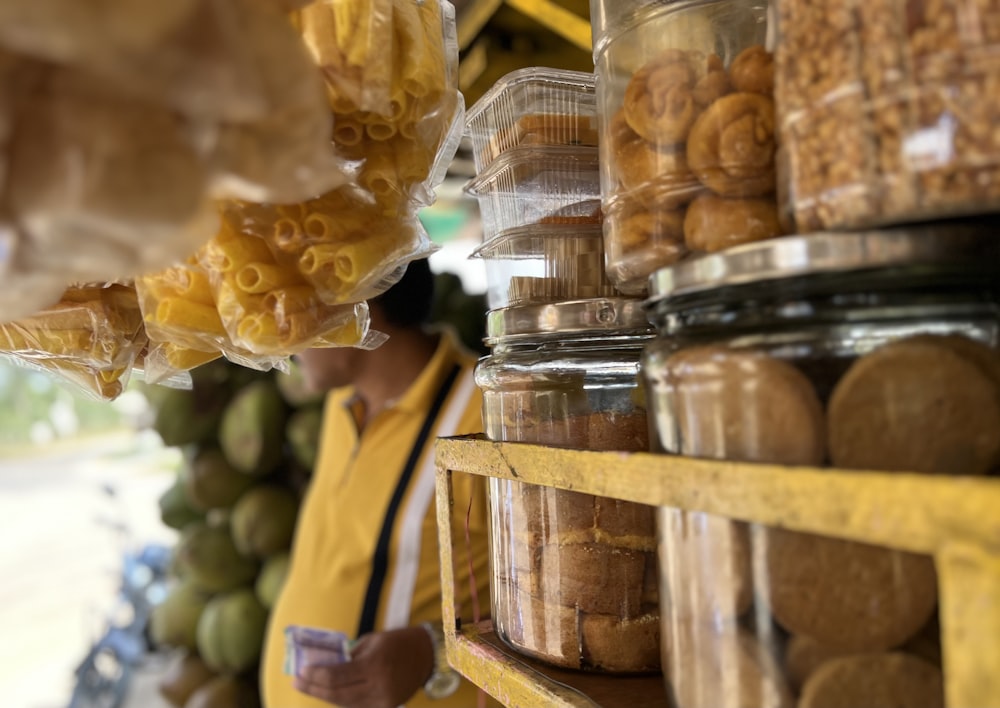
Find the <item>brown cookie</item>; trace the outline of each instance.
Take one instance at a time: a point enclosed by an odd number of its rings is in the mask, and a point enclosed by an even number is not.
[[[638,249],[651,249],[656,245],[667,249],[662,255],[671,255],[673,260],[664,262],[663,266],[675,261],[687,252],[683,242],[683,211],[673,210],[656,210],[630,209],[623,212],[616,212],[613,217],[609,215],[606,221],[611,223],[610,234],[615,246],[621,251],[626,253]]]
[[[755,45],[746,48],[732,60],[729,70],[729,78],[733,88],[739,92],[759,93],[768,96],[772,96],[774,92],[774,56],[761,45]]]
[[[857,708],[861,706],[868,708],[944,708],[943,675],[938,668],[919,658],[901,652],[872,655],[858,655],[830,660],[817,669],[804,685],[798,708]]]
[[[794,465],[820,465],[824,458],[825,442],[824,417],[822,407],[810,382],[799,370],[787,363],[759,352],[729,350],[715,345],[687,349],[671,356],[667,363],[668,382],[675,394],[676,423],[680,437],[680,449],[671,452],[700,457]]]
[[[498,635],[521,652],[555,665],[575,669],[581,666],[580,639],[580,615],[575,609],[544,601],[517,587],[504,586],[499,592],[494,590]]]
[[[686,212],[684,224],[685,242],[691,251],[713,252],[743,244],[775,237],[784,233],[779,221],[776,201],[773,197],[757,198],[728,198],[709,193],[700,195],[692,201]]]
[[[775,619],[790,632],[809,636],[824,645],[853,651],[881,651],[897,647],[916,634],[932,614],[937,602],[937,585],[934,564],[930,557],[863,544],[774,528],[767,529],[766,561],[770,588],[770,605]]]
[[[623,104],[624,114],[629,126],[640,136],[654,145],[668,146],[683,143],[699,112],[699,108],[692,90],[704,73],[699,74],[698,58],[701,54],[668,48],[635,72],[626,87]]]
[[[834,390],[828,408],[828,425],[831,460],[836,467],[952,474],[985,474],[1000,458],[1000,400],[993,379],[982,366],[955,349],[955,344],[924,337],[893,342],[857,360],[840,380]]]
[[[785,648],[784,661],[785,672],[789,683],[793,691],[798,692],[810,676],[823,664],[832,659],[855,654],[852,651],[823,645],[812,638],[804,635],[794,635],[789,640]]]
[[[692,125],[687,143],[687,164],[701,182],[720,195],[731,197],[752,197],[772,193],[775,188],[775,157],[776,145],[774,103],[770,97],[759,94],[742,92],[730,94],[715,101]]]
[[[615,672],[658,672],[660,668],[660,618],[657,612],[642,615],[633,619],[622,619],[616,615],[584,614],[580,626],[583,667]]]
[[[666,623],[662,639],[663,669],[672,699],[671,704],[677,708],[731,707],[748,708],[792,708],[794,702],[774,657],[750,634],[731,624],[717,628],[709,624],[686,622]]]
[[[753,582],[749,531],[746,524],[704,513],[664,509],[660,516],[660,540],[663,556],[670,562],[664,562],[661,580],[665,597],[669,597],[671,612],[680,617],[703,622],[716,622],[730,620],[745,614],[753,603]]]

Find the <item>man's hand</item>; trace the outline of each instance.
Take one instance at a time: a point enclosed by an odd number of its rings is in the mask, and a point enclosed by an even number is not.
[[[363,635],[351,651],[351,660],[343,664],[307,667],[302,677],[295,680],[295,689],[343,708],[395,708],[405,703],[426,683],[434,668],[433,644],[425,629],[420,626]]]

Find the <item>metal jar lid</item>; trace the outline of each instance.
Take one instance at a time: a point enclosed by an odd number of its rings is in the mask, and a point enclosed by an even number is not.
[[[769,283],[785,285],[825,280],[849,274],[892,272],[918,272],[931,278],[936,274],[994,274],[1000,279],[1000,221],[979,219],[975,221],[958,221],[861,232],[825,233],[784,237],[748,244],[717,253],[700,256],[658,270],[650,276],[648,307],[669,300],[687,300],[687,296],[712,295],[739,298],[748,288]]]
[[[641,300],[626,298],[599,298],[532,305],[516,306],[490,311],[487,315],[487,335],[486,342],[490,347],[500,341],[532,336],[556,334],[577,335],[651,335],[654,331],[649,323]]]

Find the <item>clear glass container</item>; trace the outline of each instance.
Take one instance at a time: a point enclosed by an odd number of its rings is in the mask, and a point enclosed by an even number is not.
[[[612,673],[658,672],[660,627],[657,591],[655,508],[592,495],[492,478],[489,487],[493,620],[498,635],[515,650],[560,667]],[[653,335],[639,301],[608,298],[513,308],[488,313],[488,331],[492,354],[480,361],[475,378],[483,392],[485,432],[490,439],[594,450],[648,451],[648,423],[636,395],[639,356]]]
[[[515,306],[615,296],[616,292],[606,277],[602,230],[599,224],[569,225],[553,224],[513,229],[477,248],[470,257],[481,258],[486,262],[488,307],[492,310]]]
[[[1000,469],[1000,244],[993,227],[953,224],[911,230],[787,237],[698,258],[660,270],[651,278],[649,309],[660,335],[642,356],[642,375],[655,431],[654,450],[696,457],[777,464],[978,476]],[[936,624],[937,584],[932,557],[663,507],[658,516],[662,603],[664,676],[677,708],[711,708],[858,705],[875,708],[903,705],[944,706]]]
[[[576,225],[601,223],[599,157],[597,149],[591,147],[539,146],[523,146],[506,151],[485,171],[467,185],[466,191],[478,199],[483,227],[483,242],[487,243],[515,229],[535,225]]]
[[[470,138],[475,168],[480,173],[503,153],[518,146],[531,145],[598,146],[598,136],[595,79],[594,74],[541,67],[529,67],[506,74],[468,110],[466,118],[466,135]]]
[[[775,85],[780,127],[779,188],[788,222],[801,232],[841,228],[854,229],[966,214],[996,212],[1000,191],[1000,112],[995,97],[1000,89],[1000,15],[992,5],[974,0],[915,2],[907,0],[821,0],[805,3],[794,0],[778,0]]]
[[[620,3],[591,1],[592,15],[607,24],[595,50],[599,111],[602,191],[608,274],[622,293],[643,294],[649,274],[692,253],[710,252],[781,235],[775,192],[775,125],[772,54],[767,50],[767,0],[690,0]]]

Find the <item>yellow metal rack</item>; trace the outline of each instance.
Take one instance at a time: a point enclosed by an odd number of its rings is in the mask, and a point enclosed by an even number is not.
[[[643,453],[584,452],[517,443],[499,443],[474,436],[439,439],[436,450],[438,508],[446,646],[450,665],[503,703],[514,708],[560,707],[573,708],[666,706],[666,698],[660,677],[607,678],[545,667],[510,651],[497,639],[488,621],[475,626],[456,627],[450,510],[453,503],[450,472],[457,471],[554,487],[647,504],[707,512],[741,520],[934,555],[939,575],[940,616],[946,699],[949,708],[1000,708],[1000,479],[839,470],[711,461]]]

